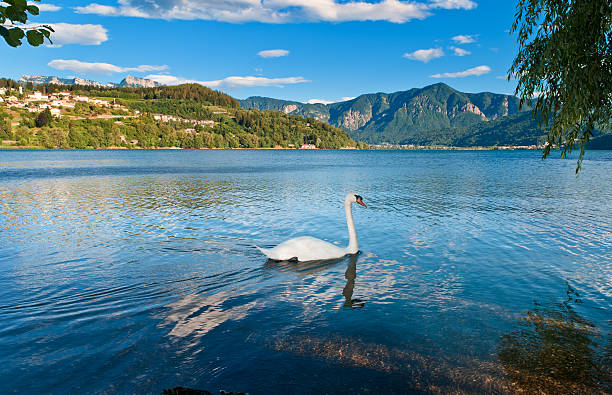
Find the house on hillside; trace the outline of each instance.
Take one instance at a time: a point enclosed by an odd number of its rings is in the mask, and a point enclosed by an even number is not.
[[[23,108],[25,107],[25,103],[21,102],[18,98],[14,96],[11,96],[7,98],[6,101],[9,105],[14,107]]]
[[[27,96],[28,98],[29,99],[33,101],[48,101],[49,97],[46,95],[42,95],[42,93],[37,91]]]

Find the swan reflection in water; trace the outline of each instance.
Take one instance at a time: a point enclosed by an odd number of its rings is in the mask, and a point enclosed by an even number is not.
[[[362,308],[365,304],[365,300],[352,298],[355,284],[356,274],[356,268],[359,252],[357,253],[348,255],[342,258],[329,260],[316,260],[303,262],[289,261],[280,261],[269,259],[264,265],[265,268],[294,273],[301,277],[308,276],[327,270],[342,263],[347,262],[347,268],[345,274],[347,282],[341,293],[345,298],[344,308],[349,309]]]
[[[344,308],[347,309],[361,308],[365,306],[365,301],[361,299],[352,299],[356,276],[356,272],[357,254],[349,256],[349,261],[345,275],[346,280],[347,278],[347,283],[342,292],[342,293],[345,298]]]

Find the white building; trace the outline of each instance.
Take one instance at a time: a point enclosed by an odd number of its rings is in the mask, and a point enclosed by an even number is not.
[[[48,100],[48,96],[46,95],[42,95],[42,93],[37,91],[32,94],[28,95],[28,99],[36,101],[46,101]]]

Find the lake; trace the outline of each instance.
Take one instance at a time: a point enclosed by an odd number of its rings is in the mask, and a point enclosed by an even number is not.
[[[573,386],[580,391],[612,391],[608,374],[612,356],[612,151],[589,151],[579,177],[574,176],[575,160],[552,157],[542,162],[538,151],[69,150],[0,150],[0,393],[153,393],[178,386],[211,391],[245,391],[251,394],[511,392],[533,388],[554,392]],[[345,246],[348,239],[342,199],[349,191],[361,195],[368,208],[352,205],[361,253],[334,261],[297,263],[268,261],[254,246],[271,247],[293,236],[309,235]]]

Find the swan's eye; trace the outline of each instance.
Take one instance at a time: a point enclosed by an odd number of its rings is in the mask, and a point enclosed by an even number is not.
[[[362,200],[362,197],[359,195],[355,195],[356,200],[358,201]]]

